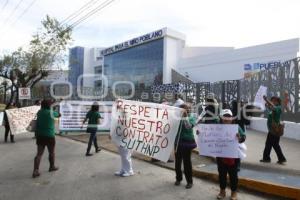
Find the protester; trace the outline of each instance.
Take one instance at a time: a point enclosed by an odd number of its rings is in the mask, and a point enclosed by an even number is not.
[[[40,101],[39,99],[35,101],[34,104],[36,106],[40,106],[41,104],[41,99]]]
[[[226,197],[227,176],[227,174],[229,175],[231,191],[231,200],[237,200],[237,196],[238,176],[238,159],[234,158],[229,158],[217,157],[217,162],[219,177],[220,192],[217,196],[217,199],[222,199]],[[220,115],[221,117],[221,123],[224,124],[230,124],[234,123],[232,111],[228,109],[222,110],[222,111]],[[244,142],[246,138],[245,134],[241,128],[239,126],[239,133],[237,133],[237,136],[240,144]]]
[[[183,103],[184,105],[184,101],[182,99],[182,95],[180,94],[175,94],[175,102],[173,106],[178,107],[180,107]]]
[[[183,104],[179,107],[183,109],[184,109],[183,118],[180,126],[179,133],[177,136],[175,146],[175,162],[176,180],[175,185],[178,186],[182,180],[182,173],[181,168],[182,162],[183,160],[184,167],[184,171],[185,177],[187,182],[186,189],[189,189],[193,187],[192,171],[191,154],[193,149],[197,146],[195,141],[193,132],[193,128],[196,122],[196,118],[195,117],[191,115],[190,110],[191,112],[191,107],[187,104]]]
[[[266,108],[269,110],[267,122],[268,132],[267,138],[265,144],[265,148],[263,154],[263,159],[260,160],[260,162],[268,163],[271,162],[270,154],[273,146],[278,158],[277,164],[283,164],[287,162],[286,158],[285,157],[282,152],[282,150],[279,144],[280,140],[280,136],[275,135],[273,132],[272,127],[272,123],[280,123],[281,115],[282,112],[281,107],[281,101],[279,97],[273,96],[269,101],[265,95],[264,98],[265,102],[266,100]]]
[[[55,165],[55,133],[54,118],[56,118],[60,117],[60,114],[52,110],[51,106],[53,101],[49,100],[43,100],[41,104],[41,109],[37,112],[36,134],[37,154],[34,160],[34,168],[32,177],[34,178],[40,176],[39,168],[41,159],[46,145],[48,150],[49,156],[49,164],[50,162],[49,172],[55,171],[59,169]]]
[[[170,102],[167,101],[167,99],[163,98],[161,104],[166,105],[170,105]]]
[[[40,101],[39,99],[35,101],[34,104],[36,106],[41,106],[41,99]],[[34,138],[33,136],[32,139],[36,139],[36,131],[34,134]]]
[[[244,115],[242,105],[243,105],[242,102],[239,102],[235,100],[234,99],[231,103],[231,108],[234,119],[234,123],[239,125],[240,129],[241,127],[244,132],[245,132],[246,119]]]
[[[134,174],[132,162],[131,156],[132,156],[131,150],[128,150],[128,149],[124,147],[118,146],[118,149],[121,160],[121,169],[118,171],[114,173],[116,177],[117,176],[126,177],[133,176]],[[119,110],[123,109],[120,107],[118,107]]]
[[[178,107],[179,107],[184,104],[184,101],[182,99],[182,95],[180,94],[175,94],[175,104],[174,102],[173,106]],[[174,153],[173,150],[168,161],[168,163],[173,163],[174,161]],[[155,161],[154,159],[153,161]]]
[[[132,165],[132,161],[131,157],[132,155],[131,151],[125,148],[126,147],[120,147],[119,145],[118,149],[121,159],[121,169],[113,174],[117,175],[116,176],[126,177],[133,176],[134,174],[133,168]]]
[[[246,130],[246,124],[248,124],[245,114],[243,111],[243,102],[238,103],[238,101],[234,100],[231,103],[233,118],[234,118],[233,123],[238,124],[239,126],[243,131],[244,133]],[[240,171],[241,161],[240,157],[237,161],[237,167],[238,171]]]
[[[5,130],[5,135],[4,142],[7,143],[8,137],[10,134],[10,139],[11,143],[15,143],[14,136],[11,132],[9,123],[8,118],[6,112],[4,112],[4,120],[3,118]],[[10,104],[8,104],[5,109],[6,110],[14,108],[15,107]]]
[[[88,124],[86,132],[91,134],[90,135],[88,145],[86,153],[86,156],[91,156],[94,155],[90,153],[92,143],[94,143],[95,151],[97,153],[101,151],[101,149],[98,145],[97,140],[97,127],[100,122],[101,116],[99,112],[99,105],[96,101],[91,107],[91,108],[86,115],[85,119],[83,121],[82,127],[87,120],[88,120]]]
[[[208,97],[210,98],[206,98],[205,102],[204,115],[197,123],[211,124],[215,124],[219,122],[219,118],[218,113],[219,113],[218,104],[217,100],[212,97]]]

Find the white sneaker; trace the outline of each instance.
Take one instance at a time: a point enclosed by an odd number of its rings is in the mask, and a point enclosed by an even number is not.
[[[132,172],[125,172],[119,176],[123,177],[127,177],[135,175],[134,174],[133,170]]]
[[[122,171],[118,171],[113,174],[116,176],[122,176],[123,173],[124,175],[124,172]]]

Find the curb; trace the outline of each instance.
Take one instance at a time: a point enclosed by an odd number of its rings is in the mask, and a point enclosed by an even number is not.
[[[255,170],[262,171],[272,172],[276,173],[287,174],[293,174],[299,176],[300,176],[300,170],[292,169],[277,168],[274,166],[266,165],[268,164],[263,165],[258,163],[254,163],[242,160],[241,164],[242,168]],[[212,162],[216,163],[216,159],[211,157],[206,157],[212,160]],[[193,152],[199,155],[199,153],[197,149],[194,149]]]
[[[299,176],[300,176],[300,170],[293,169],[289,169],[277,168],[275,166],[271,166],[266,164],[265,166],[249,162],[245,161],[242,161],[241,164],[242,167],[245,168],[256,170],[258,170],[272,172],[284,174],[293,174]]]
[[[256,180],[243,177],[239,177],[239,187],[252,191],[262,192],[263,193],[280,197],[283,197],[291,199],[300,200],[300,188],[291,187],[272,183],[270,182],[262,181],[258,181]],[[207,172],[199,170],[193,168],[193,176],[195,177],[204,179],[209,180],[214,182],[218,182],[218,174],[216,173]],[[165,169],[174,170],[174,167],[170,167],[161,163],[154,163],[152,162],[148,159],[146,159],[141,156],[133,156],[133,158],[140,160],[165,168]],[[66,137],[64,136],[59,136],[61,137],[69,139],[86,144],[87,143],[83,141],[75,138]],[[109,148],[105,147],[102,146],[102,150],[103,149],[110,152],[117,153],[119,153],[118,152]]]

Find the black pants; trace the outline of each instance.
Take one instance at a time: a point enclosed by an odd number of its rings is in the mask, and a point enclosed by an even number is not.
[[[225,190],[225,189],[227,185],[227,174],[229,174],[230,184],[231,191],[234,192],[237,190],[238,182],[238,169],[237,171],[238,164],[237,159],[235,159],[235,163],[233,166],[229,166],[223,163],[222,158],[217,158],[217,162],[219,177],[219,181],[220,189]]]
[[[177,151],[175,154],[175,162],[176,180],[178,181],[182,181],[182,172],[181,170],[182,162],[183,160],[184,168],[184,172],[187,183],[193,183],[192,174],[192,170],[191,155],[192,149],[188,149],[180,147],[178,147]]]
[[[90,135],[87,149],[87,153],[90,153],[91,147],[93,142],[96,150],[98,149],[97,139],[96,132],[96,130],[94,133],[94,131],[90,133]]]
[[[14,134],[13,136],[10,132],[10,126],[6,126],[5,124],[5,140],[4,138],[5,142],[7,142],[8,136],[9,134],[10,136],[10,141],[13,142],[14,142]]]
[[[56,167],[55,166],[55,145],[56,143],[55,138],[43,137],[38,137],[36,138],[37,150],[37,154],[34,160],[34,170],[38,171],[39,170],[40,162],[44,152],[45,147],[47,147],[49,155],[48,160],[49,158],[50,168]]]
[[[280,137],[274,135],[269,132],[266,140],[265,147],[263,155],[263,160],[271,160],[270,155],[272,148],[273,147],[277,155],[279,161],[286,161],[286,159],[282,152],[281,148],[279,144],[280,140]]]

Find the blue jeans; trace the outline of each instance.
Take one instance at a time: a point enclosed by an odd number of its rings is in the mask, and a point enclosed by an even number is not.
[[[93,142],[94,144],[94,145],[97,152],[98,147],[97,138],[96,131],[91,131],[90,134],[88,145],[87,150],[87,154],[90,153],[91,148],[92,144]]]

